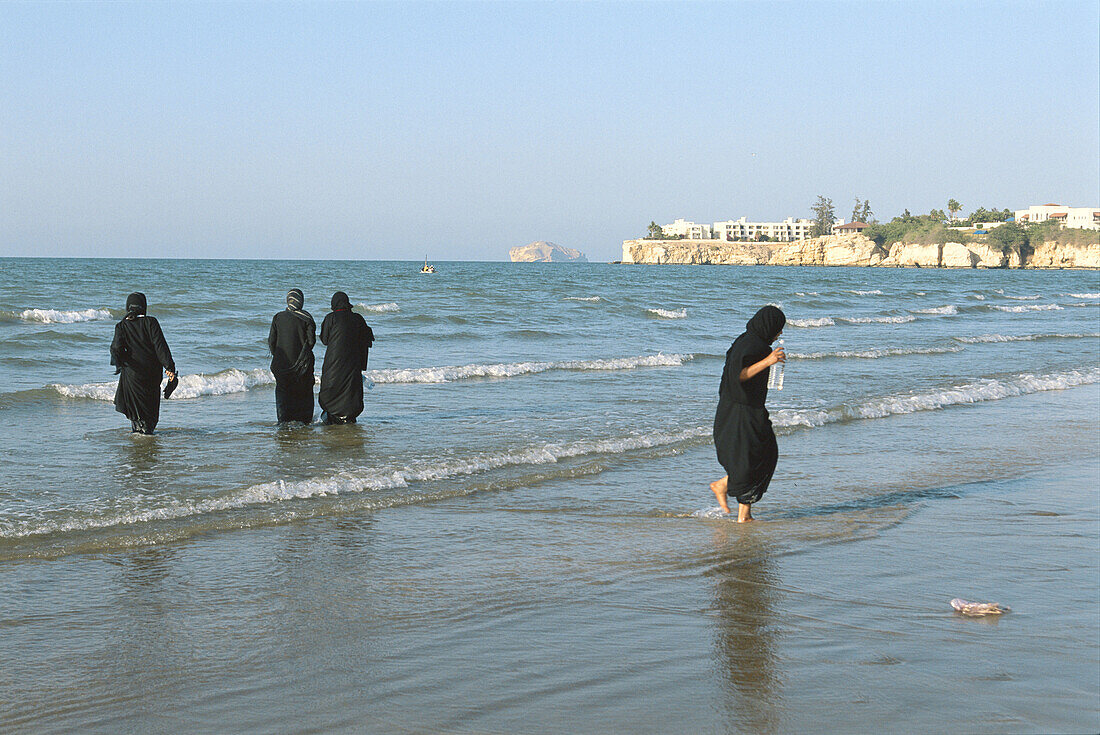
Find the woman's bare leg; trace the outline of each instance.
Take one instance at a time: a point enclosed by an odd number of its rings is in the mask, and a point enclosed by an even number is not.
[[[721,508],[726,514],[730,513],[727,499],[728,475],[717,481],[710,483],[710,488],[715,495]]]
[[[738,522],[740,523],[752,521],[754,520],[751,514],[751,504],[738,503]]]

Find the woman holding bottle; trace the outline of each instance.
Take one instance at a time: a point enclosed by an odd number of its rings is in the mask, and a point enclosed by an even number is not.
[[[719,401],[714,422],[713,436],[719,462],[727,472],[726,476],[710,485],[723,511],[729,513],[728,497],[733,496],[738,501],[738,522],[752,521],[751,505],[759,501],[768,487],[777,463],[778,447],[768,412],[765,406],[770,368],[777,363],[786,362],[782,346],[773,349],[771,345],[779,337],[786,322],[784,313],[776,306],[769,305],[760,309],[747,323],[745,332],[738,337],[728,350],[719,392]]]

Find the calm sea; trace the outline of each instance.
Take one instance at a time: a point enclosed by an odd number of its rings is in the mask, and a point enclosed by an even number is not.
[[[323,262],[1,259],[6,285],[0,293],[0,636],[0,730],[15,732],[341,731],[512,732],[911,730],[1094,731],[1100,728],[1100,503],[1100,273],[983,271],[440,263],[435,275],[420,275],[414,262]],[[724,353],[757,307],[779,304],[788,316],[785,390],[768,396],[782,454],[774,482],[748,527],[718,517],[706,483],[721,475],[709,438]],[[334,290],[345,290],[375,332],[363,415],[357,425],[277,427],[266,337],[290,287],[300,287],[319,324]],[[111,403],[115,386],[107,348],[128,292],[145,291],[183,376],[154,437],[136,437]],[[1003,602],[1014,612],[993,622],[960,618],[946,604],[952,596]]]

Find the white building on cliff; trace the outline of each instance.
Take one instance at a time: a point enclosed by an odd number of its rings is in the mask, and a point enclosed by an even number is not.
[[[1027,222],[1036,223],[1052,220],[1060,221],[1064,227],[1086,229],[1100,230],[1100,207],[1068,207],[1056,204],[1049,203],[1044,205],[1034,205],[1024,210],[1015,211],[1015,220],[1019,223]]]

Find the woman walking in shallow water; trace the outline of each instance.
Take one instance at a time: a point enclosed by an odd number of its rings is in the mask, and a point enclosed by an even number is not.
[[[765,403],[770,366],[786,360],[783,348],[772,349],[771,344],[780,335],[785,324],[785,316],[779,308],[769,305],[760,309],[747,323],[745,332],[737,338],[728,350],[719,393],[720,398],[715,417],[713,435],[719,462],[727,472],[726,476],[710,484],[722,510],[729,514],[728,496],[734,497],[738,503],[738,522],[752,521],[751,505],[759,500],[767,489],[777,464],[778,450],[776,439]]]

